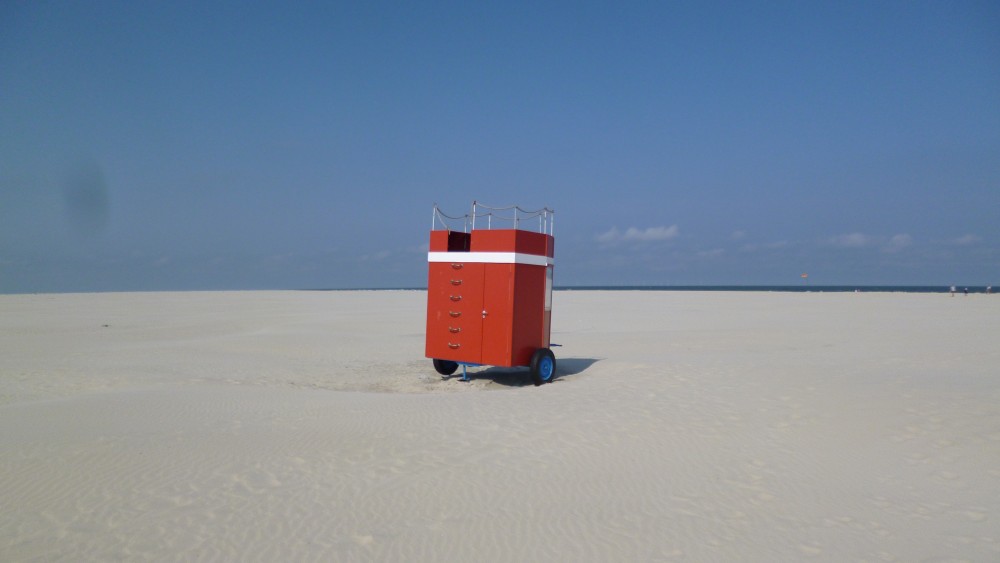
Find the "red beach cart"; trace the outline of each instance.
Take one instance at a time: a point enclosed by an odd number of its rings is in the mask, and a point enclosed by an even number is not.
[[[457,217],[446,216],[434,205],[428,257],[429,269],[425,352],[440,375],[449,376],[462,366],[464,380],[468,380],[467,366],[491,365],[504,367],[529,366],[535,386],[550,381],[556,369],[555,357],[550,349],[550,331],[554,258],[553,209],[527,211],[518,207],[494,208],[473,202],[471,214]]]

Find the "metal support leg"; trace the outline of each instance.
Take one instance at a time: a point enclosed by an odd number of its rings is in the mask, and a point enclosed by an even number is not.
[[[469,381],[467,373],[467,365],[463,363],[462,365],[463,375],[463,381],[464,381],[468,382]]]

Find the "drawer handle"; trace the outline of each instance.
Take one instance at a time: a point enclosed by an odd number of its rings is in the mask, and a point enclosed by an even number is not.
[[[460,333],[462,329],[460,328],[462,327],[450,327],[449,325],[448,330],[449,332],[455,334]]]
[[[456,344],[449,342],[448,345],[448,347],[452,349],[456,349],[460,348],[460,344]]]
[[[451,301],[456,302],[463,300],[461,295],[452,295],[449,297]]]
[[[462,284],[462,280],[460,279],[452,279],[451,278],[450,283],[455,286],[459,286]]]
[[[456,318],[460,317],[462,313],[459,311],[449,311],[449,313],[448,313],[451,317]]]
[[[452,263],[451,266],[454,269],[459,270],[463,268],[463,264],[461,263]]]

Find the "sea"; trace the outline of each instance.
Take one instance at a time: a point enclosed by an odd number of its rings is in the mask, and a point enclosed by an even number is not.
[[[652,291],[715,291],[738,292],[873,292],[934,293],[950,293],[950,286],[882,285],[820,285],[798,284],[796,285],[685,285],[667,286],[647,285],[625,286],[557,286],[553,289],[570,291],[577,290]],[[987,286],[956,286],[956,293],[987,293]]]
[[[819,285],[799,284],[797,285],[603,285],[581,286],[555,286],[554,291],[694,291],[701,292],[708,291],[731,292],[794,292],[798,293],[819,292],[885,292],[908,293],[950,293],[950,286],[932,285]],[[426,287],[384,287],[382,288],[359,288],[313,289],[313,291],[399,290],[426,290]],[[962,294],[987,293],[987,286],[956,286],[955,293]]]

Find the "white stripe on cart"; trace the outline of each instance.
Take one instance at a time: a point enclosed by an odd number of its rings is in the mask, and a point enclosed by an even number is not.
[[[554,265],[554,259],[546,256],[511,252],[457,252],[428,252],[428,262],[461,263],[485,263],[508,264],[521,264],[541,266]]]

